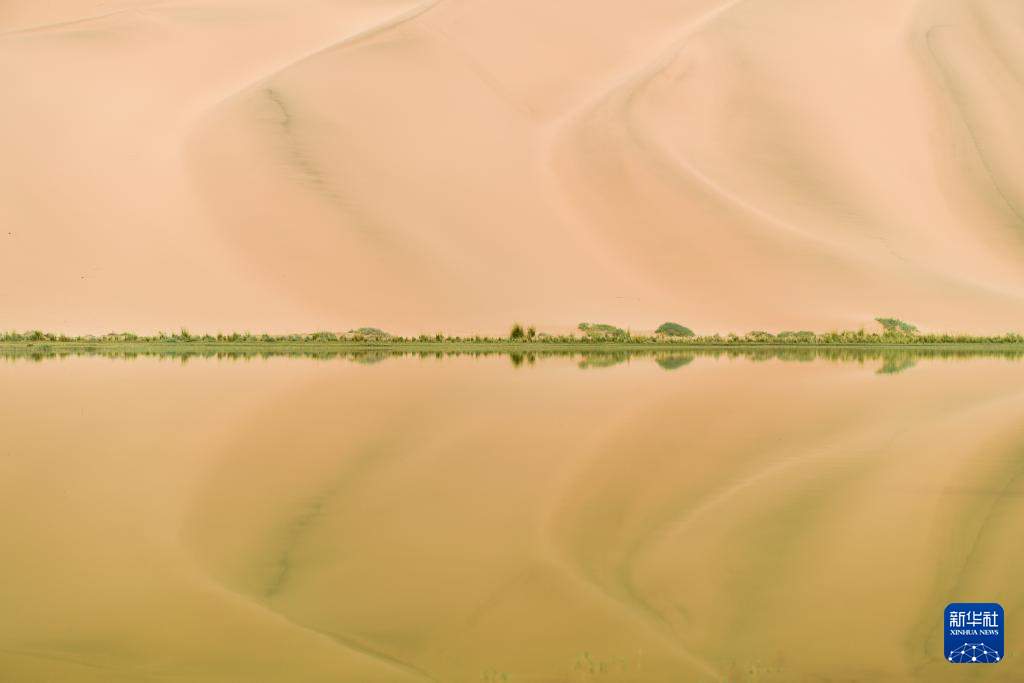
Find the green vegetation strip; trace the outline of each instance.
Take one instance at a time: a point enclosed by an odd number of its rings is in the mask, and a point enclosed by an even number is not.
[[[699,335],[687,327],[673,322],[662,323],[653,334],[635,334],[625,329],[604,323],[579,323],[576,334],[552,335],[515,323],[506,337],[456,336],[440,333],[407,337],[393,335],[374,327],[357,328],[346,333],[322,332],[279,335],[243,333],[194,334],[183,328],[180,332],[145,336],[125,332],[94,336],[71,336],[40,331],[0,333],[0,348],[25,348],[45,345],[52,348],[125,350],[139,352],[181,349],[238,350],[385,349],[401,351],[446,350],[542,351],[549,349],[578,350],[621,350],[741,347],[950,347],[1024,347],[1024,335],[1014,332],[993,336],[919,332],[916,326],[896,318],[876,318],[882,331],[834,331],[819,333],[808,331],[753,331],[740,335],[736,333]]]

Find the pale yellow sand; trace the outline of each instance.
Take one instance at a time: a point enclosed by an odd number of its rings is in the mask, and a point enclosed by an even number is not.
[[[5,325],[101,332],[114,328],[284,329],[378,325],[401,333],[499,331],[516,318],[563,330],[586,318],[649,328],[671,317],[700,330],[857,327],[877,315],[901,315],[925,327],[992,332],[1020,326],[1024,307],[1024,152],[1018,129],[1024,98],[1024,10],[1013,0],[791,0],[770,3],[732,0],[422,0],[140,0],[35,2],[17,0],[0,5],[0,150],[0,307]]]

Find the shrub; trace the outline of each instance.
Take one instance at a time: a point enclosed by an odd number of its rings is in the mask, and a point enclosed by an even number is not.
[[[775,340],[775,336],[769,332],[757,330],[749,332],[745,335],[744,340],[745,342],[760,343],[769,343]]]
[[[350,331],[349,330],[349,335],[356,335],[365,338],[376,339],[380,340],[393,338],[393,335],[381,329],[373,327],[361,327]]]
[[[656,329],[656,334],[672,337],[691,337],[695,336],[694,332],[689,328],[674,322],[665,322]]]
[[[882,326],[885,334],[914,334],[919,330],[916,326],[906,322],[897,318],[887,318],[879,317],[875,319]]]
[[[801,330],[803,331],[782,331],[777,335],[777,339],[781,341],[801,343],[813,343],[816,341],[817,335],[811,331]]]
[[[577,328],[589,339],[623,339],[629,336],[628,332],[612,325],[606,324],[580,323]]]
[[[525,338],[525,332],[523,328],[519,323],[515,323],[511,329],[509,336],[510,341],[519,341]]]

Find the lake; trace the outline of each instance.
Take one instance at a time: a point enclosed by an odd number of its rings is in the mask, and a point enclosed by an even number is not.
[[[1024,641],[1015,625],[1024,597],[1024,363],[1017,356],[899,350],[764,351],[645,354],[340,354],[329,357],[137,357],[11,355],[1,360],[0,457],[0,681],[391,682],[874,681],[1023,680],[1014,646]],[[966,669],[943,661],[943,607],[951,601],[999,601],[1010,619],[1005,661]]]

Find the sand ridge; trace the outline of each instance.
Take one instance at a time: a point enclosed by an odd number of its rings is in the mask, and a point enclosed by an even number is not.
[[[563,331],[581,320],[607,320],[642,329],[675,317],[700,330],[860,327],[877,315],[897,314],[928,328],[996,333],[1015,327],[1024,309],[1024,190],[1020,180],[1024,157],[1012,135],[1024,93],[1021,13],[1011,1],[787,2],[768,5],[737,0],[645,0],[636,3],[467,0],[298,0],[199,0],[66,2],[8,3],[0,14],[0,70],[15,105],[0,113],[0,139],[8,153],[0,169],[0,301],[9,325],[94,333],[118,329],[345,329],[371,323],[399,333],[501,331],[515,318]]]

